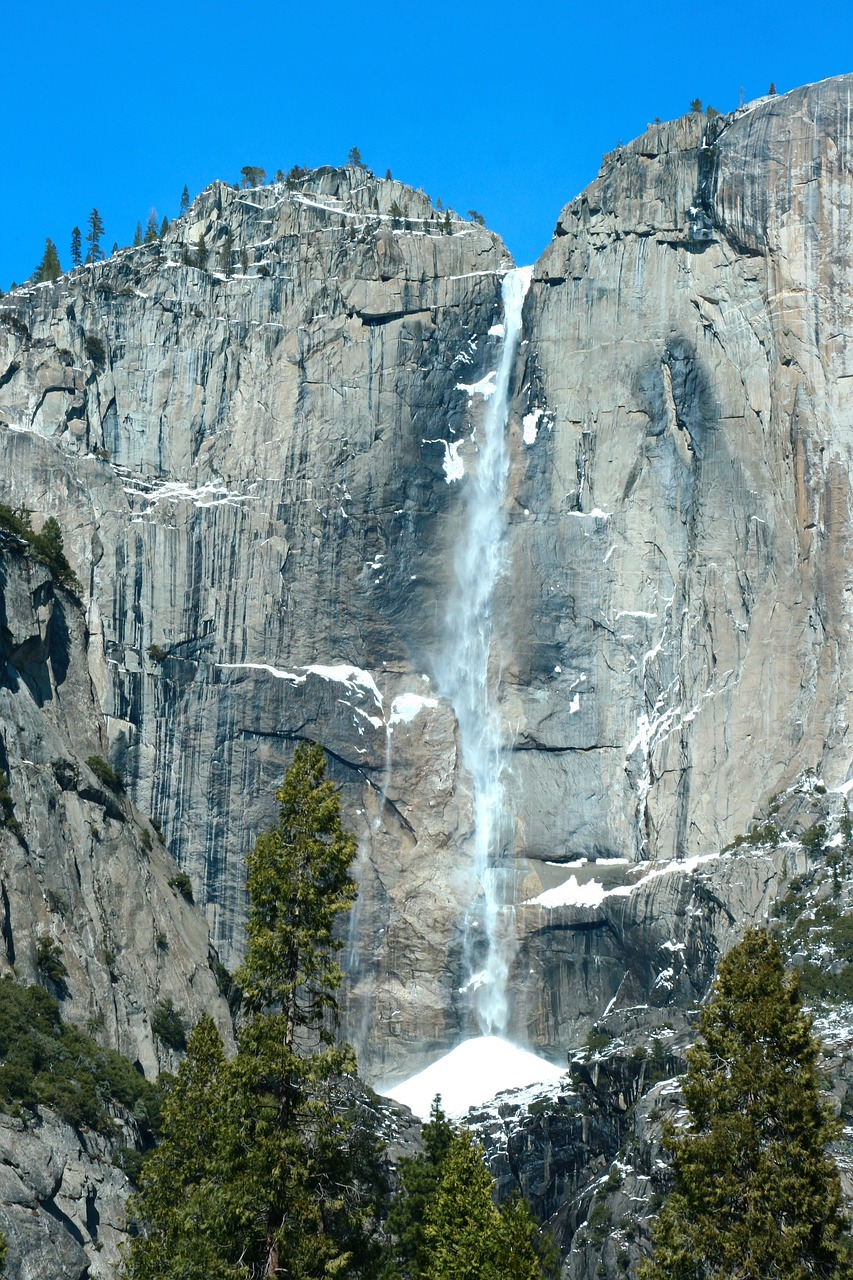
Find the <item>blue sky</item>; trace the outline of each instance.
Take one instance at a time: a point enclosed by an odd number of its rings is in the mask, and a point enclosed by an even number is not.
[[[637,135],[651,119],[679,116],[697,95],[722,111],[764,93],[772,80],[780,91],[853,69],[853,7],[817,0],[809,5],[716,3],[643,6],[618,0],[600,7],[538,0],[486,3],[475,0],[319,0],[300,3],[191,4],[184,0],[152,6],[92,0],[85,6],[50,0],[8,0],[0,36],[5,106],[0,152],[0,288],[28,277],[41,257],[47,235],[56,241],[63,267],[68,266],[70,231],[97,205],[105,222],[105,245],[126,244],[151,210],[175,217],[184,182],[193,196],[216,177],[234,181],[245,163],[268,169],[342,162],[354,144],[377,174],[387,170],[461,212],[476,208],[505,239],[518,264],[533,261],[548,242],[561,207],[595,177],[603,153]]]

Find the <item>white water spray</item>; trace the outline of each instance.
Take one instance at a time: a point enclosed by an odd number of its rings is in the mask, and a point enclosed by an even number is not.
[[[467,518],[455,563],[456,589],[448,609],[445,651],[437,669],[442,692],[453,706],[458,724],[462,761],[472,778],[474,817],[474,872],[480,888],[464,919],[467,978],[463,990],[469,992],[480,1029],[486,1034],[505,1032],[508,1018],[507,978],[515,944],[515,933],[507,866],[509,817],[505,805],[503,737],[497,701],[497,677],[489,669],[494,625],[493,608],[495,588],[504,563],[505,503],[509,463],[506,430],[509,407],[509,381],[520,339],[523,301],[531,280],[531,267],[509,271],[503,279],[504,335],[501,357],[479,439],[476,471],[466,477]]]

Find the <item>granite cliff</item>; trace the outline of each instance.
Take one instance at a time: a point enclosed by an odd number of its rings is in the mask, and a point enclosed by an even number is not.
[[[131,800],[160,823],[230,964],[240,951],[244,852],[272,814],[272,793],[296,739],[315,738],[326,746],[360,845],[361,894],[349,937],[348,1029],[374,1079],[402,1073],[469,1030],[467,931],[475,809],[456,716],[441,681],[456,547],[469,528],[467,500],[504,337],[500,285],[510,261],[499,239],[477,224],[437,214],[423,194],[355,168],[315,171],[284,187],[206,189],[161,240],[0,301],[0,499],[58,518],[85,597],[89,665],[113,764],[123,770]],[[509,978],[514,1030],[559,1059],[609,1004],[694,999],[710,977],[717,948],[765,910],[791,863],[720,859],[637,880],[632,864],[716,854],[807,767],[838,787],[850,772],[849,474],[850,194],[849,77],[840,77],[711,120],[695,115],[657,126],[605,158],[599,179],[561,213],[552,242],[533,270],[507,390],[509,461],[501,574],[491,612],[491,671],[506,760],[503,849],[518,941]],[[661,984],[669,944],[690,957],[680,984]],[[574,890],[563,864],[587,859]]]

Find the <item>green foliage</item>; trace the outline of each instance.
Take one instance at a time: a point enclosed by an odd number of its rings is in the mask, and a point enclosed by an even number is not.
[[[347,160],[347,165],[350,167],[359,167],[363,165],[362,155],[358,147],[353,146],[348,153]]]
[[[185,183],[183,188],[180,200],[180,206],[179,211],[181,217],[189,211],[190,199],[188,187]]]
[[[75,267],[80,265],[82,260],[82,240],[80,228],[76,226],[72,229],[70,245],[70,254],[72,263]]]
[[[15,1113],[37,1105],[50,1106],[72,1125],[85,1125],[109,1136],[117,1131],[109,1107],[119,1104],[137,1120],[144,1137],[150,1137],[159,1124],[160,1097],[158,1089],[145,1080],[124,1057],[111,1050],[103,1048],[77,1028],[61,1021],[57,1000],[39,986],[25,987],[8,978],[0,980],[0,1108]]]
[[[87,359],[91,360],[97,369],[104,369],[106,362],[106,349],[102,339],[94,335],[87,335],[85,339],[85,347]]]
[[[586,1045],[587,1049],[590,1054],[597,1054],[606,1049],[612,1042],[613,1038],[606,1028],[593,1025],[590,1029],[588,1033]]]
[[[179,872],[169,880],[169,886],[181,894],[188,903],[192,904],[194,900],[192,885],[190,878],[185,872]]]
[[[158,1002],[151,1019],[151,1028],[153,1033],[169,1047],[180,1051],[185,1049],[187,1044],[186,1025],[183,1017],[169,996],[168,997]]]
[[[119,792],[123,790],[123,781],[121,775],[115,770],[100,756],[94,755],[86,758],[86,764],[100,782],[114,791]]]
[[[690,112],[696,114],[701,114],[703,110],[703,105],[700,98],[695,98],[690,105]]]
[[[132,248],[137,248],[141,246],[143,242],[143,235],[141,222],[137,222],[132,243]]]
[[[249,188],[253,189],[264,184],[266,180],[266,172],[262,167],[256,166],[249,165],[241,167],[241,186],[244,188]]]
[[[454,1129],[441,1109],[440,1097],[436,1097],[432,1105],[429,1122],[423,1126],[424,1151],[415,1157],[401,1159],[398,1170],[399,1181],[397,1194],[388,1216],[386,1227],[393,1242],[390,1251],[393,1262],[393,1275],[405,1277],[421,1276],[425,1271],[429,1260],[425,1229],[426,1210],[435,1197],[441,1180],[444,1163],[454,1138]]]
[[[196,248],[195,261],[195,266],[199,269],[205,269],[207,265],[208,255],[208,249],[205,236],[202,232],[199,237]]]
[[[383,1191],[372,1128],[350,1096],[347,1075],[355,1070],[351,1050],[334,1045],[335,993],[342,974],[334,958],[340,944],[332,930],[356,893],[349,871],[356,843],[341,827],[339,798],[325,775],[325,758],[319,746],[300,746],[278,794],[279,814],[276,824],[258,840],[248,865],[249,912],[247,953],[238,976],[245,993],[245,1019],[236,1060],[227,1064],[212,1021],[203,1018],[193,1033],[164,1117],[164,1142],[145,1167],[135,1209],[145,1229],[132,1241],[124,1272],[126,1280],[205,1280],[285,1274],[292,1280],[370,1275],[375,1251],[373,1232]]]
[[[779,943],[755,929],[721,961],[713,999],[703,1011],[700,1023],[701,1042],[689,1051],[683,1091],[690,1118],[686,1128],[665,1127],[665,1142],[672,1155],[674,1185],[654,1228],[654,1257],[639,1269],[642,1280],[761,1280],[771,1277],[800,1280],[813,1276],[836,1280],[850,1275],[853,1255],[841,1208],[841,1190],[837,1169],[825,1150],[839,1130],[821,1096],[815,1064],[819,1050],[801,1006],[795,976],[785,977]]]
[[[167,233],[169,229],[169,219],[165,214],[160,224],[158,235],[161,240]]]
[[[27,547],[32,557],[47,567],[54,579],[71,590],[80,591],[80,585],[65,556],[61,529],[54,517],[47,517],[40,533],[36,534],[32,528],[30,512],[24,508],[14,509],[0,502],[0,532],[9,534]]]
[[[761,823],[753,824],[746,835],[739,835],[728,845],[724,847],[723,852],[733,851],[745,846],[753,848],[768,844],[774,848],[778,846],[780,837],[779,829],[773,821],[768,819]]]
[[[149,213],[144,236],[144,244],[152,244],[156,242],[158,238],[157,217],[156,210],[152,208]]]
[[[535,1225],[523,1201],[513,1201],[501,1211],[493,1202],[493,1181],[483,1162],[483,1152],[464,1128],[453,1139],[443,1161],[440,1181],[436,1192],[426,1209],[424,1228],[426,1266],[423,1272],[424,1280],[516,1280],[539,1280],[541,1270],[534,1245]]]
[[[55,940],[47,936],[43,936],[38,939],[36,947],[36,966],[41,977],[45,980],[58,985],[63,985],[68,972],[63,960],[63,953],[61,945]]]
[[[94,263],[103,258],[103,252],[100,245],[100,239],[104,231],[103,221],[98,210],[94,208],[91,212],[87,221],[86,242],[90,245],[86,258],[87,262]]]
[[[147,650],[149,658],[153,661],[159,663],[163,662],[168,656],[168,650],[157,644],[152,643]]]
[[[811,856],[816,857],[822,852],[827,837],[827,833],[825,825],[821,823],[816,823],[807,829],[801,836],[801,843]]]
[[[58,252],[53,241],[49,237],[45,243],[45,248],[43,257],[33,276],[33,283],[52,282],[59,278],[62,273]]]

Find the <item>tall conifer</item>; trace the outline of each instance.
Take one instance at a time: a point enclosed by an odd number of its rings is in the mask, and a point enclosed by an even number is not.
[[[664,1139],[672,1154],[674,1185],[654,1227],[654,1257],[640,1269],[641,1280],[844,1280],[853,1274],[853,1264],[837,1169],[825,1147],[838,1135],[838,1127],[821,1097],[816,1065],[819,1048],[799,999],[796,975],[785,976],[779,944],[763,931],[753,930],[721,961],[714,994],[700,1020],[701,1042],[688,1052],[688,1070],[682,1086],[690,1118],[685,1128],[668,1127]]]

